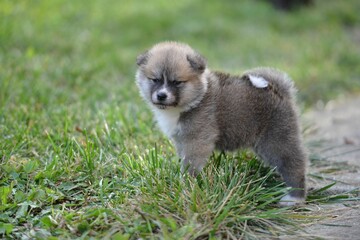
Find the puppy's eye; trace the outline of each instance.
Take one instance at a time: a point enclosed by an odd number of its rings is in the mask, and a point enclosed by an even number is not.
[[[175,86],[179,86],[183,84],[185,82],[181,81],[178,81],[174,80],[173,83]]]
[[[157,83],[161,82],[161,80],[156,78],[152,78],[154,79],[150,79],[153,83]]]

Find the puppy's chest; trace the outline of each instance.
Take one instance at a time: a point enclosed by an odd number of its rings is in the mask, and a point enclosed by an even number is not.
[[[180,111],[176,109],[166,110],[160,110],[156,109],[154,112],[157,122],[162,132],[165,134],[169,137],[171,137],[179,131],[179,125]]]

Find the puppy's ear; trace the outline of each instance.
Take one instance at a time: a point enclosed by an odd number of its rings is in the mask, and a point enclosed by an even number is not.
[[[138,56],[136,60],[137,65],[140,66],[146,64],[147,61],[149,56],[149,51],[147,51],[143,53]]]
[[[191,68],[192,68],[196,71],[200,73],[204,72],[204,71],[206,67],[206,59],[199,54],[197,53],[194,54],[185,56],[187,57],[187,60],[190,64]]]

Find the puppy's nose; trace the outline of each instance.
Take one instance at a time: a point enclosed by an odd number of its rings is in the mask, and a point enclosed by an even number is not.
[[[157,99],[160,101],[162,101],[166,100],[167,96],[167,94],[163,92],[159,92],[158,94],[157,92]]]

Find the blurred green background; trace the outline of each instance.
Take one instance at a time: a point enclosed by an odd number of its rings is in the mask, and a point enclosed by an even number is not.
[[[172,2],[163,0],[145,1],[92,0],[82,1],[65,1],[55,0],[49,1],[1,0],[0,5],[0,41],[1,53],[0,57],[1,91],[0,102],[2,106],[9,102],[44,102],[54,99],[67,103],[90,98],[94,101],[100,101],[110,95],[116,95],[116,99],[137,102],[139,98],[134,84],[135,60],[137,55],[157,42],[167,40],[184,41],[200,51],[207,59],[210,69],[224,70],[233,73],[240,73],[246,69],[258,66],[269,66],[276,67],[288,72],[296,82],[299,89],[300,102],[310,105],[320,100],[328,100],[344,92],[360,90],[360,2],[356,0],[336,1],[315,1],[312,6],[289,12],[276,10],[267,1],[255,0],[229,1],[192,1],[188,0]]]

